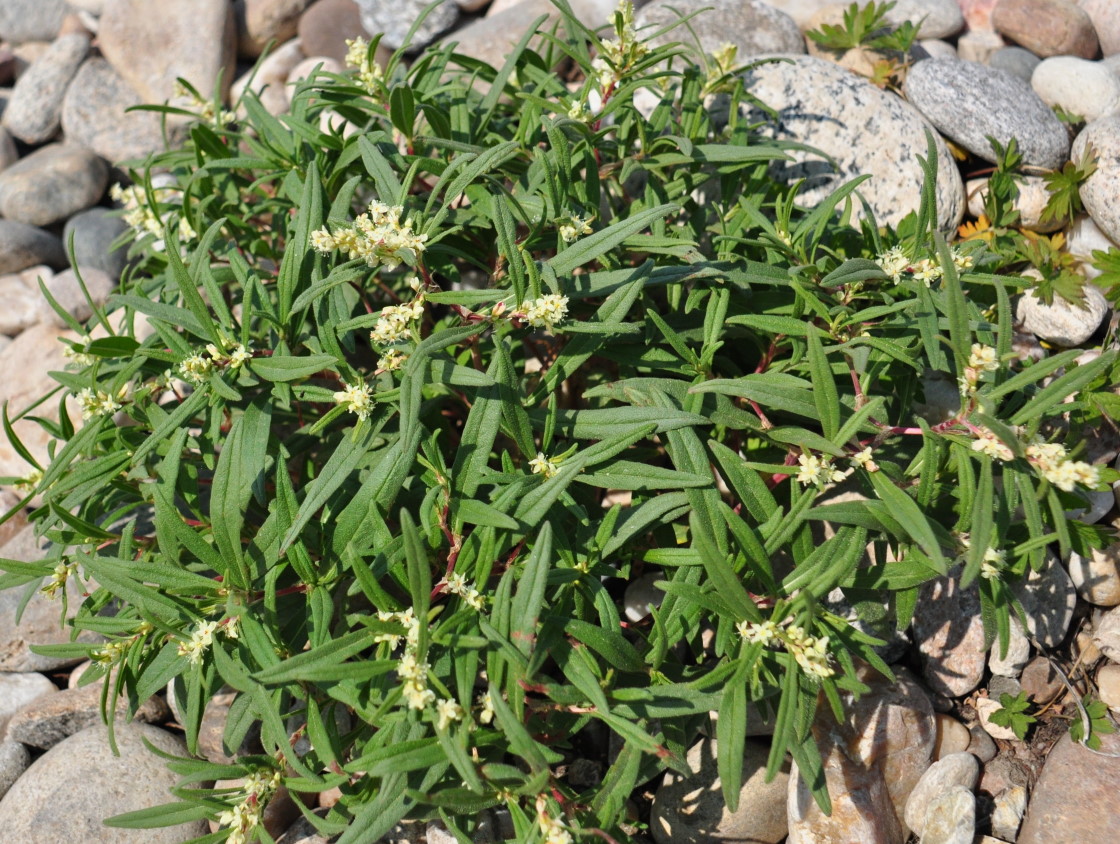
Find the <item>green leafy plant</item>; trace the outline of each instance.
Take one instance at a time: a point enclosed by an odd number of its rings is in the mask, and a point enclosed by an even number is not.
[[[1087,696],[1081,700],[1082,711],[1075,715],[1070,724],[1070,735],[1073,741],[1083,744],[1093,750],[1100,750],[1101,746],[1100,736],[1115,733],[1117,729],[1110,716],[1108,706],[1103,702]]]
[[[1024,740],[1029,730],[1037,721],[1036,717],[1028,712],[1033,707],[1025,691],[1021,691],[1015,696],[1006,693],[1000,694],[1000,702],[1001,708],[993,711],[989,717],[992,723],[1012,730],[1019,740]]]
[[[911,50],[917,38],[920,24],[905,20],[896,26],[888,21],[886,14],[896,6],[895,2],[861,4],[853,2],[843,13],[843,25],[821,24],[818,29],[806,31],[806,35],[822,48],[836,52],[863,51],[868,55],[872,68],[869,79],[878,86],[899,88],[911,63]]]
[[[133,230],[134,273],[68,344],[71,363],[41,402],[3,412],[6,433],[30,464],[19,484],[36,530],[52,542],[44,560],[0,562],[0,585],[57,596],[74,641],[35,650],[95,662],[81,682],[104,684],[106,713],[135,706],[171,684],[190,756],[170,763],[184,780],[175,802],[111,820],[135,828],[209,818],[219,829],[199,842],[266,840],[259,814],[280,786],[307,797],[338,788],[337,802],[308,821],[343,844],[374,842],[401,819],[441,819],[464,841],[489,809],[507,810],[518,843],[627,839],[626,799],[667,770],[684,771],[686,750],[706,731],[718,737],[718,769],[728,805],[738,800],[749,711],[774,720],[769,775],[791,754],[821,807],[831,805],[811,724],[844,715],[844,696],[863,692],[866,665],[889,677],[874,634],[829,598],[880,606],[878,633],[908,626],[922,583],[949,574],[978,585],[988,637],[1008,641],[1014,581],[1084,541],[1063,514],[1118,474],[1078,459],[1079,426],[1095,414],[1092,398],[1120,375],[1114,350],[1079,364],[1073,349],[1024,368],[1012,352],[1011,295],[1026,284],[985,242],[950,245],[936,228],[936,150],[930,138],[920,207],[895,229],[878,226],[853,181],[813,208],[771,175],[790,150],[759,135],[759,108],[725,58],[714,75],[679,47],[649,48],[623,5],[607,38],[587,30],[562,1],[552,30],[527,32],[498,69],[441,46],[375,67],[372,44],[353,43],[347,75],[320,73],[296,85],[289,114],[274,117],[248,92],[234,116],[200,104],[184,144],[150,160],[118,194]],[[223,689],[233,696],[223,740],[236,761],[220,765],[198,755],[205,703]],[[45,461],[16,440],[9,421],[29,417],[54,439]],[[566,764],[590,754],[605,770],[597,786],[569,782]],[[652,579],[660,597],[628,608],[627,588]],[[574,91],[551,70],[564,61],[579,71]],[[934,380],[957,385],[952,402],[934,402]],[[831,504],[822,494],[842,484],[859,496]]]
[[[1081,184],[1097,170],[1095,152],[1091,145],[1087,145],[1079,162],[1068,161],[1063,167],[1044,176],[1046,186],[1050,193],[1050,197],[1040,216],[1041,222],[1054,221],[1071,222],[1083,207],[1079,192]]]

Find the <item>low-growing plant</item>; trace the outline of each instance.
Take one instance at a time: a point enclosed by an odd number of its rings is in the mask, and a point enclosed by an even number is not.
[[[992,723],[1010,729],[1019,740],[1024,740],[1031,727],[1036,723],[1037,719],[1031,712],[1032,704],[1025,691],[1021,691],[1014,695],[1003,693],[999,697],[1000,708],[993,711],[989,717]]]
[[[138,268],[69,346],[73,361],[34,418],[57,442],[23,480],[37,531],[52,541],[45,560],[3,561],[3,583],[68,599],[74,642],[35,650],[94,662],[82,683],[104,682],[104,712],[135,706],[170,685],[191,757],[168,762],[183,777],[175,802],[111,820],[120,827],[217,820],[219,831],[197,841],[267,840],[260,813],[280,785],[299,795],[339,789],[337,803],[309,821],[344,844],[376,841],[402,818],[439,818],[464,842],[487,807],[505,806],[519,842],[626,841],[627,797],[666,770],[686,771],[685,752],[705,731],[718,738],[718,769],[728,805],[738,802],[748,718],[772,718],[771,776],[790,752],[821,806],[831,805],[811,728],[815,718],[841,718],[866,664],[891,677],[872,632],[907,627],[924,582],[949,574],[979,589],[988,639],[1007,643],[1015,581],[1047,564],[1047,546],[1086,553],[1101,531],[1069,523],[1063,514],[1118,475],[1085,462],[1080,431],[1104,412],[1091,399],[1117,378],[1115,351],[1087,361],[1070,349],[1026,367],[1013,353],[1010,296],[1026,284],[979,241],[951,247],[936,229],[934,144],[931,138],[920,208],[895,230],[877,226],[854,181],[810,209],[769,170],[789,149],[760,135],[765,116],[734,73],[710,74],[678,47],[648,48],[622,5],[605,37],[583,27],[562,1],[556,27],[526,34],[496,70],[443,44],[378,69],[371,44],[353,43],[350,75],[320,73],[296,85],[289,114],[271,116],[249,92],[240,118],[202,107],[183,146],[154,157],[122,194]],[[225,687],[234,694],[223,738],[236,761],[218,765],[197,755],[206,702]],[[578,755],[603,763],[601,782],[577,786],[562,773]],[[643,610],[626,590],[652,574],[661,597]],[[841,612],[837,595],[881,617],[872,628]],[[573,67],[571,88],[552,69]]]

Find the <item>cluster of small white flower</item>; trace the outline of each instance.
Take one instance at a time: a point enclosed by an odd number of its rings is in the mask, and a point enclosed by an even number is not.
[[[803,454],[798,457],[800,468],[796,477],[797,482],[806,485],[822,486],[828,483],[835,483],[843,480],[846,476],[845,472],[834,468],[830,459],[826,457],[820,457],[810,454]]]
[[[546,479],[554,477],[559,469],[558,463],[549,458],[542,452],[538,452],[536,457],[528,462],[528,466],[533,474],[542,474]]]
[[[77,351],[71,345],[64,343],[63,356],[73,364],[78,367],[86,368],[93,365],[97,359],[94,355],[88,353],[88,351]],[[88,335],[79,339],[82,344],[84,349],[88,349],[92,340]]]
[[[163,249],[163,225],[174,211],[179,211],[178,234],[181,241],[194,240],[198,235],[179,208],[175,207],[176,203],[181,201],[181,193],[176,189],[164,187],[151,187],[152,196],[162,203],[166,202],[170,206],[161,215],[149,204],[148,197],[144,187],[140,185],[123,187],[119,184],[114,184],[109,191],[111,198],[122,205],[124,212],[123,219],[139,235],[150,234],[158,238],[152,246],[156,251]]]
[[[14,483],[14,488],[18,491],[25,494],[29,494],[35,490],[41,482],[43,478],[43,470],[38,468],[33,468],[25,475]]]
[[[567,221],[560,225],[558,231],[562,239],[566,243],[572,243],[582,235],[592,234],[593,230],[590,224],[592,218],[584,218],[578,215],[573,215],[567,218],[563,218]]]
[[[478,611],[483,609],[485,600],[479,591],[465,579],[464,575],[457,573],[453,573],[446,578],[445,590],[449,593],[460,596],[468,606]]]
[[[962,392],[967,395],[975,392],[983,373],[997,371],[1000,367],[1000,362],[996,350],[992,347],[974,342],[971,347],[968,363],[959,379],[959,386]]]
[[[875,260],[885,274],[889,276],[894,283],[900,283],[904,273],[909,273],[917,280],[931,286],[943,276],[943,269],[939,263],[931,259],[925,258],[915,261],[908,257],[901,246],[895,246],[878,256]],[[952,247],[951,254],[954,267],[959,271],[971,269],[975,263],[973,257]]]
[[[544,837],[543,844],[573,844],[573,837],[566,827],[556,818],[552,816],[547,799],[544,795],[538,795],[536,802],[536,808],[539,826]]]
[[[226,343],[233,348],[228,352],[211,343],[206,346],[203,353],[195,352],[182,361],[177,368],[183,380],[199,386],[208,379],[215,366],[236,370],[252,358],[251,349],[242,344]]]
[[[617,10],[612,18],[617,38],[600,42],[597,55],[592,62],[591,69],[594,85],[588,86],[584,101],[577,100],[572,103],[567,113],[569,118],[586,122],[594,120],[601,110],[604,102],[610,95],[630,67],[648,53],[649,47],[638,39],[633,26],[633,4],[628,0],[620,0]]]
[[[214,634],[220,630],[227,638],[234,639],[239,638],[239,625],[237,617],[231,617],[221,622],[211,620],[199,621],[188,640],[179,642],[177,649],[179,655],[188,657],[191,664],[196,664],[200,663],[206,651],[213,643]]]
[[[1048,443],[1036,438],[1032,443],[1028,444],[1025,450],[1027,457],[1042,473],[1045,478],[1061,490],[1071,492],[1077,484],[1093,489],[1100,483],[1099,468],[1086,462],[1070,460],[1066,449],[1060,443]]]
[[[252,772],[246,777],[243,787],[243,799],[218,815],[218,824],[233,831],[224,839],[227,844],[245,844],[251,839],[253,830],[261,823],[264,810],[279,787],[281,780],[281,772]]]
[[[111,396],[103,391],[95,391],[91,388],[82,389],[76,396],[83,421],[99,416],[110,416],[123,407],[116,398],[123,398],[127,393],[127,384],[116,397]]]
[[[517,311],[512,313],[511,316],[519,316],[532,326],[550,329],[567,318],[569,298],[559,294],[546,294],[546,295],[524,304]]]
[[[371,389],[364,381],[359,381],[353,384],[344,384],[345,389],[334,392],[333,397],[336,403],[346,406],[347,410],[357,415],[362,422],[368,418],[372,410],[374,402]]]
[[[1070,460],[1066,448],[1059,443],[1049,443],[1037,438],[1025,446],[1025,454],[1029,462],[1039,470],[1044,478],[1063,491],[1070,492],[1078,485],[1094,489],[1100,483],[1100,473],[1098,468],[1087,462]],[[974,451],[980,452],[1007,463],[1015,458],[1011,448],[996,437],[994,433],[985,428],[978,428],[974,433],[976,438],[971,446]]]
[[[391,271],[401,264],[414,265],[425,248],[427,235],[413,232],[411,219],[400,220],[404,210],[402,206],[389,206],[374,199],[368,207],[368,212],[357,217],[352,225],[338,228],[333,234],[326,227],[311,233],[311,246],[322,255],[337,250],[347,253],[350,259],[362,259],[371,267],[383,267]]]
[[[873,453],[871,447],[866,447],[852,455],[851,460],[853,466],[864,469],[870,472],[876,472],[879,468],[873,457]]]
[[[360,85],[369,94],[375,96],[379,93],[379,84],[383,78],[383,73],[382,69],[375,59],[369,56],[369,43],[361,37],[345,40],[348,51],[345,57],[346,66],[357,71],[357,77]]]
[[[1006,557],[1006,552],[989,547],[985,552],[980,564],[980,576],[986,579],[990,580],[998,578],[1004,565]]]
[[[370,335],[371,342],[380,345],[390,345],[409,341],[413,322],[423,317],[424,309],[422,296],[411,302],[399,305],[390,305],[383,308],[376,324]]]
[[[410,607],[402,611],[377,611],[378,621],[402,624],[405,631],[403,635],[395,632],[383,632],[374,635],[374,642],[387,643],[393,651],[404,641],[404,650],[397,664],[397,673],[402,682],[402,690],[407,706],[414,710],[423,710],[434,703],[437,728],[441,730],[446,729],[451,723],[461,721],[465,713],[458,703],[449,699],[437,699],[436,693],[428,687],[427,678],[431,666],[417,657],[421,621]]]
[[[63,589],[74,567],[73,564],[69,564],[65,562],[59,562],[55,567],[50,578],[40,591],[53,599],[59,591]]]
[[[737,632],[747,643],[759,643],[765,646],[777,643],[784,647],[807,675],[821,678],[833,676],[835,672],[831,665],[828,650],[829,637],[812,637],[799,625],[791,624],[783,629],[770,620],[759,623],[740,621],[736,626]]]
[[[233,111],[219,108],[211,101],[205,100],[180,82],[176,82],[173,91],[175,101],[173,105],[189,110],[195,110],[200,119],[218,128],[227,126],[237,121],[237,114]]]
[[[972,450],[985,454],[993,458],[1006,462],[1014,460],[1014,454],[1010,447],[998,438],[993,432],[986,428],[978,428],[975,433],[976,438],[972,444]]]

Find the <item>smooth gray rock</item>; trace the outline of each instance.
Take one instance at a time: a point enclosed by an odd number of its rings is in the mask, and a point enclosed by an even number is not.
[[[72,236],[75,263],[83,272],[87,269],[99,270],[107,274],[114,282],[119,279],[127,264],[127,246],[121,246],[113,250],[111,246],[128,228],[127,224],[110,210],[105,208],[91,208],[70,217],[63,230],[62,243],[69,248]]]
[[[1050,552],[1040,571],[1031,571],[1028,577],[1012,584],[1011,591],[1021,603],[1026,615],[1027,629],[1031,636],[1046,648],[1054,649],[1064,640],[1072,621],[1076,600],[1076,589],[1066,570],[1060,564],[1056,555]]]
[[[13,136],[28,144],[41,144],[53,138],[60,130],[62,102],[67,87],[89,52],[90,40],[86,33],[72,33],[59,38],[52,43],[45,53],[29,66],[16,82],[2,118],[3,124]]]
[[[344,61],[347,51],[345,40],[353,38],[361,32],[361,18],[360,11],[353,0],[319,0],[304,12],[299,21],[298,35],[304,55],[309,56],[328,56],[340,62]]]
[[[56,268],[66,265],[65,253],[58,237],[40,228],[12,220],[0,219],[0,274],[14,273],[39,264],[46,264]]]
[[[168,789],[177,784],[179,777],[166,768],[164,760],[147,749],[144,740],[166,753],[185,757],[187,748],[181,739],[153,726],[118,723],[114,731],[120,756],[111,753],[105,726],[92,726],[64,740],[34,762],[0,802],[0,828],[11,842],[97,842],[101,844],[174,844],[209,832],[205,821],[154,829],[119,829],[102,826],[103,818],[173,801]]]
[[[101,683],[93,683],[82,687],[63,690],[27,703],[10,718],[7,729],[7,737],[34,748],[49,749],[65,739],[89,727],[101,724]],[[160,697],[153,697],[139,706],[134,717],[137,722],[152,723],[165,720],[169,713],[167,705]],[[118,699],[117,716],[122,722],[127,714],[127,699]]]
[[[0,171],[2,171],[16,162],[19,158],[19,154],[14,141],[10,133],[0,125]],[[0,96],[0,115],[2,115],[5,109],[2,93]]]
[[[1012,46],[1002,48],[993,53],[988,62],[988,66],[1009,72],[1029,83],[1035,69],[1041,61],[1040,57],[1021,47]]]
[[[1102,63],[1070,56],[1056,56],[1044,60],[1037,65],[1032,74],[1030,82],[1033,89],[1044,102],[1051,106],[1059,106],[1068,113],[1078,115],[1088,122],[1120,113],[1120,78]]]
[[[383,43],[394,49],[403,45],[410,29],[414,25],[430,2],[425,0],[355,0],[360,8],[362,26],[368,34],[383,33]],[[453,0],[443,0],[423,21],[415,32],[409,45],[411,50],[417,50],[432,42],[443,32],[451,28],[459,20],[460,8]]]
[[[960,32],[964,25],[964,19],[960,8],[955,0],[898,0],[894,8],[888,11],[886,17],[888,22],[896,25],[907,21],[919,24],[918,37],[922,39],[937,39],[950,37]]]
[[[11,717],[26,705],[39,698],[56,693],[59,689],[45,676],[35,672],[20,673],[3,671],[0,675],[0,735]]]
[[[980,610],[979,595],[975,585],[963,591],[955,578],[941,577],[922,585],[913,620],[914,637],[918,646],[923,676],[932,690],[947,697],[955,697],[966,694],[976,688],[982,678],[987,652]]]
[[[77,275],[73,269],[68,269],[55,275],[45,285],[60,306],[75,319],[83,323],[93,315],[90,305],[80,287]],[[88,267],[81,271],[82,280],[94,304],[99,307],[104,305],[116,286],[116,282],[105,272],[95,268]],[[44,299],[40,303],[40,320],[45,323],[52,323],[60,328],[64,328],[69,325]]]
[[[51,144],[36,151],[0,173],[0,214],[9,219],[33,225],[45,226],[64,220],[75,213],[95,205],[104,195],[108,180],[109,168],[105,161],[94,153],[79,146],[60,144]]]
[[[1000,838],[1009,841],[1015,841],[1018,835],[1018,831],[1028,804],[1028,793],[1026,788],[1020,785],[1016,785],[1005,789],[994,797],[994,804],[991,817],[992,833]]]
[[[1073,144],[1071,155],[1072,160],[1080,160],[1087,146],[1091,145],[1097,156],[1097,170],[1081,185],[1080,194],[1085,207],[1093,221],[1104,235],[1112,241],[1120,243],[1120,204],[1115,200],[1120,194],[1120,116],[1110,116],[1090,123],[1078,135]]]
[[[1040,338],[1056,345],[1067,347],[1079,346],[1091,337],[1109,312],[1109,304],[1100,291],[1094,284],[1084,284],[1084,307],[1072,305],[1056,295],[1051,304],[1046,306],[1030,289],[1020,297],[1016,305],[1016,318],[1026,331],[1030,331]]]
[[[945,145],[917,111],[895,95],[884,92],[830,61],[809,56],[792,56],[788,61],[758,66],[743,75],[749,92],[778,113],[776,121],[761,110],[751,110],[746,119],[762,122],[761,133],[768,138],[801,142],[833,157],[834,165],[809,152],[790,151],[791,161],[772,164],[770,174],[785,184],[805,179],[798,199],[812,206],[854,177],[865,174],[872,177],[858,189],[868,202],[880,224],[895,225],[917,207],[924,177],[917,156],[926,154],[928,133],[932,133],[937,154],[938,174],[937,190],[938,226],[944,230],[954,229],[964,214],[964,194],[959,171]],[[857,218],[862,211],[857,204],[854,213]]]
[[[975,797],[970,789],[962,786],[954,786],[934,799],[930,804],[926,817],[922,844],[972,844],[975,835],[976,815]]]
[[[31,41],[48,41],[53,39],[58,33],[67,9],[66,0],[3,0],[0,4],[0,41],[6,41],[18,44]]]
[[[1,741],[0,746],[0,800],[9,791],[11,787],[26,770],[30,763],[30,753],[23,744],[13,741]]]
[[[995,157],[986,136],[992,136],[1005,147],[1012,137],[1016,138],[1025,164],[1049,168],[1061,167],[1069,150],[1069,141],[1065,128],[1051,110],[1024,80],[1006,71],[970,62],[947,59],[931,59],[915,64],[904,83],[904,92],[911,104],[945,135],[979,157],[994,163]]]
[[[979,762],[971,753],[959,752],[947,756],[936,762],[922,775],[906,803],[904,817],[907,825],[919,838],[923,837],[928,814],[934,801],[952,788],[960,786],[971,791],[975,786],[979,776]]]
[[[766,743],[747,740],[744,754],[743,781],[737,812],[730,812],[723,799],[716,761],[717,747],[713,740],[704,740],[689,749],[686,760],[693,774],[687,778],[673,772],[667,773],[653,800],[650,831],[656,844],[711,844],[748,841],[769,844],[776,844],[786,836],[788,828],[783,802],[789,779],[788,762],[771,783],[765,783],[765,770],[769,749]]]
[[[61,119],[63,131],[69,143],[81,145],[115,164],[127,159],[145,158],[149,153],[163,149],[164,143],[158,115],[148,112],[125,112],[130,107],[142,104],[142,99],[103,58],[89,58],[81,67],[68,88],[64,98]]]
[[[805,42],[794,20],[768,3],[757,0],[654,0],[635,13],[635,27],[638,31],[651,26],[650,32],[681,19],[674,9],[687,16],[701,9],[709,9],[688,22],[650,41],[655,46],[677,42],[693,47],[699,40],[699,49],[708,56],[729,43],[737,47],[736,60],[769,53],[800,54],[805,52]],[[689,28],[696,34],[695,40]]]

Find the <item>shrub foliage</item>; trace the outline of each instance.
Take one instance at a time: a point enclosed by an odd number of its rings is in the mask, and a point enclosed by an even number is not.
[[[498,70],[439,46],[382,70],[372,63],[374,45],[355,44],[350,75],[319,73],[296,87],[289,115],[272,116],[248,93],[239,119],[200,101],[184,144],[151,160],[121,197],[135,231],[136,270],[72,344],[73,365],[56,376],[53,458],[23,479],[38,530],[54,543],[44,562],[3,561],[4,582],[69,598],[72,630],[104,637],[37,650],[94,659],[82,682],[104,681],[106,712],[122,697],[134,706],[170,684],[192,754],[206,703],[225,686],[236,692],[223,735],[228,749],[251,748],[231,765],[179,758],[178,802],[112,820],[120,826],[160,825],[207,817],[221,824],[205,841],[266,839],[259,811],[280,785],[300,794],[341,789],[339,802],[313,823],[345,844],[375,841],[400,819],[440,817],[465,842],[484,807],[507,806],[519,841],[627,840],[626,797],[665,769],[684,770],[684,753],[703,730],[715,735],[726,800],[737,802],[748,720],[773,720],[772,773],[790,752],[822,805],[829,801],[810,727],[815,717],[842,717],[843,693],[860,693],[862,662],[889,676],[874,634],[907,627],[922,583],[949,572],[979,586],[989,638],[1006,641],[1015,580],[1047,563],[1047,545],[1083,549],[1099,537],[1062,516],[1110,476],[1065,447],[1110,409],[1115,352],[1079,362],[1073,350],[1031,364],[1012,353],[1010,296],[1023,286],[979,240],[951,248],[935,227],[933,154],[920,209],[895,230],[878,227],[853,182],[813,209],[771,174],[790,148],[759,136],[767,111],[746,94],[732,50],[700,58],[681,47],[648,48],[622,8],[606,37],[583,28],[562,3],[559,25],[523,39]],[[601,784],[580,788],[565,780],[563,764],[589,752],[606,763]],[[633,597],[639,577],[658,600]],[[240,777],[234,789],[199,787]]]

